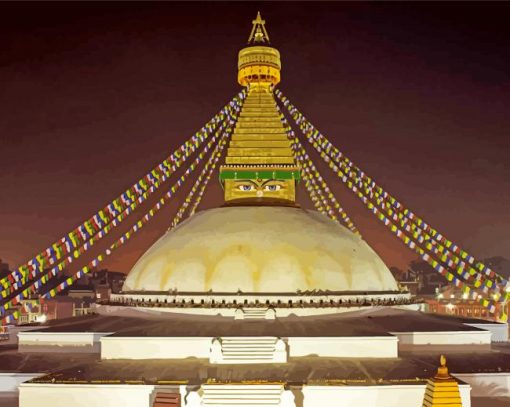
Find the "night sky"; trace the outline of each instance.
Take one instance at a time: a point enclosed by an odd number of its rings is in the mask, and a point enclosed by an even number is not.
[[[329,139],[377,182],[437,229],[477,257],[510,256],[510,44],[510,3],[232,3],[102,3],[0,4],[0,258],[14,266],[31,257],[104,206],[191,136],[240,89],[236,82],[238,50],[245,45],[255,13],[260,9],[273,44],[282,53],[282,91]],[[403,267],[414,257],[324,166],[320,167],[362,233],[389,266]],[[126,273],[132,264],[168,227],[179,204],[175,202],[103,265]],[[215,178],[200,209],[222,204],[220,186]],[[302,190],[300,201],[305,207],[311,206]]]

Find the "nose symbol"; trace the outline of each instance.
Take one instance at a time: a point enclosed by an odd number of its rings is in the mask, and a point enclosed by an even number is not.
[[[263,196],[263,192],[264,191],[258,190],[256,194],[257,197],[261,197]]]

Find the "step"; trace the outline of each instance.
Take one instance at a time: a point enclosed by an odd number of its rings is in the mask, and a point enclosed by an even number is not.
[[[244,102],[243,105],[244,106],[270,106],[276,106],[276,102],[273,100],[260,100],[247,98]]]
[[[275,99],[271,98],[263,98],[253,97],[249,97],[247,98],[246,98],[243,104],[253,104],[257,103],[257,104],[261,103],[268,104],[276,104]]]
[[[239,116],[240,117],[275,117],[279,118],[279,115],[275,112],[241,112]]]
[[[275,127],[271,128],[267,127],[249,128],[237,128],[237,126],[234,130],[234,134],[278,134],[283,135],[287,138],[287,134],[281,125],[279,126],[281,127]]]
[[[255,351],[233,352],[228,350],[222,351],[223,359],[227,358],[246,359],[259,359],[261,358],[272,359],[274,355],[274,349],[270,350],[262,351]]]
[[[251,351],[257,351],[264,352],[273,351],[275,347],[275,342],[270,343],[262,344],[241,344],[233,346],[223,343],[221,348],[225,351],[228,350],[228,351],[245,353]]]
[[[271,128],[275,127],[279,127],[283,128],[283,124],[282,123],[278,118],[275,118],[271,120],[259,121],[238,121],[236,124],[237,127],[245,128],[248,127],[248,128],[255,127],[260,127],[262,126]]]
[[[268,118],[266,119],[272,118],[275,120],[279,120],[280,122],[280,115],[275,111],[255,111],[251,110],[249,111],[244,111],[239,114],[239,118],[242,119],[250,119],[250,120],[263,118],[264,119]]]
[[[248,400],[244,397],[241,399],[229,400],[225,400],[222,398],[217,400],[215,399],[204,399],[202,406],[206,407],[209,406],[224,406],[235,407],[264,406],[268,405],[269,406],[277,406],[281,405],[278,397],[278,401],[274,400],[259,400],[253,397]]]
[[[290,147],[283,148],[279,147],[275,148],[228,148],[228,155],[231,157],[257,157],[261,156],[274,157],[293,157],[293,153]]]
[[[239,115],[254,114],[272,114],[276,116],[281,117],[280,116],[276,108],[270,108],[252,107],[248,107],[242,109]]]
[[[215,401],[217,400],[210,400],[204,401],[202,405],[203,407],[212,406],[218,406],[239,407],[244,407],[271,406],[280,406],[280,402],[273,401],[273,400],[265,402],[266,401],[257,401],[255,398],[254,401],[248,401],[244,399],[239,400],[225,401],[221,400]]]
[[[257,343],[275,343],[276,339],[272,337],[245,337],[227,338],[223,337],[222,339],[222,343],[224,344],[233,343],[252,343],[250,344]]]
[[[269,349],[273,350],[276,342],[274,340],[270,342],[241,342],[237,343],[233,342],[228,342],[222,341],[222,349],[228,349],[234,351],[260,350],[266,351]]]
[[[234,347],[228,346],[223,346],[221,351],[225,354],[240,355],[270,354],[269,355],[273,353],[275,348],[275,344],[263,346],[251,347],[243,346]]]
[[[282,123],[279,116],[276,114],[270,113],[272,114],[260,112],[256,113],[253,113],[249,113],[240,115],[239,119],[236,124],[240,123],[244,124],[245,123],[265,123],[278,121],[278,122]]]
[[[254,129],[256,128],[245,131],[248,129],[236,129],[232,136],[244,136],[248,137],[244,140],[264,140],[260,139],[253,138],[259,135],[271,135],[274,140],[286,141],[284,140],[290,141],[286,133],[281,129],[270,129],[266,128],[262,129]]]
[[[180,394],[176,393],[157,392],[156,396],[152,405],[152,407],[176,407],[180,405]]]
[[[259,124],[259,125],[251,127],[246,127],[236,126],[234,130],[234,134],[278,134],[287,135],[286,131],[280,123],[271,127],[264,125]]]
[[[275,384],[271,385],[263,384],[247,385],[215,384],[202,384],[201,389],[203,406],[228,406],[232,407],[263,406],[279,406],[282,400],[282,396],[284,389],[283,384]]]
[[[268,157],[263,156],[259,157],[226,157],[225,162],[227,164],[233,165],[236,164],[243,165],[276,164],[274,165],[284,164],[295,165],[295,161],[293,157]]]
[[[239,114],[240,117],[251,115],[257,114],[255,115],[264,114],[271,114],[275,116],[276,117],[280,117],[280,116],[277,110],[272,108],[271,109],[253,108],[244,108]]]
[[[284,141],[288,140],[287,135],[272,133],[259,134],[241,133],[238,134],[234,133],[231,138],[232,141]]]
[[[237,362],[245,363],[249,362],[264,363],[272,363],[273,361],[273,356],[271,355],[247,355],[231,356],[223,354],[223,363],[226,363],[231,362],[231,364],[238,364]]]
[[[273,102],[260,102],[256,101],[254,102],[247,102],[243,103],[242,107],[243,109],[248,108],[255,108],[276,109],[277,104]]]
[[[242,108],[241,112],[252,113],[256,112],[267,113],[278,113],[277,107],[272,105],[252,104],[254,105],[244,105]]]
[[[250,341],[234,340],[230,341],[222,340],[222,346],[225,350],[226,348],[231,349],[245,349],[249,348],[257,349],[261,347],[268,348],[274,348],[276,341],[274,340],[270,340]]]
[[[241,110],[243,112],[255,111],[258,112],[258,111],[275,112],[275,114],[278,110],[277,106],[273,103],[269,104],[270,103],[247,103],[249,104],[244,104]]]
[[[237,148],[248,148],[246,147],[255,148],[259,147],[266,148],[278,148],[289,147],[290,143],[286,140],[276,141],[271,141],[245,140],[243,141],[231,141],[228,147]],[[267,314],[264,311],[262,314],[263,315]],[[246,316],[246,311],[245,314]]]
[[[227,347],[222,348],[223,355],[225,356],[227,355],[239,357],[246,356],[250,357],[267,356],[273,356],[275,346],[273,345],[269,347],[252,348],[242,347],[235,348]]]
[[[224,343],[222,346],[222,350],[225,352],[230,352],[240,354],[251,354],[251,352],[268,353],[272,353],[276,347],[274,342],[271,344],[267,344],[255,345],[251,344],[250,346],[226,346]]]
[[[274,118],[272,117],[240,117],[237,122],[237,123],[242,124],[251,123],[255,123],[264,124],[264,123],[277,121],[281,123],[280,119],[279,118],[275,116]]]
[[[239,399],[239,396],[244,395],[252,395],[253,399],[264,400],[270,400],[276,396],[280,396],[281,392],[269,392],[265,394],[255,391],[257,390],[253,390],[249,392],[243,391],[244,392],[239,391],[235,392],[225,391],[217,391],[213,393],[208,393],[203,395],[202,399],[216,399],[220,396],[230,400]]]

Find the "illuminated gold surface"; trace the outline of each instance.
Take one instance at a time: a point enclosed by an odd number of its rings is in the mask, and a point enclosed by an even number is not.
[[[256,19],[252,21],[253,26],[250,35],[248,39],[248,43],[269,43],[270,39],[268,34],[265,28],[265,20],[263,20],[259,11],[257,14]]]
[[[241,49],[238,58],[238,82],[243,86],[253,85],[265,89],[269,89],[269,85],[277,85],[280,81],[280,77],[281,65],[280,54],[278,50],[269,46],[269,36],[265,27],[265,22],[258,13],[257,18],[252,21],[253,26],[249,38],[248,42],[251,46]],[[266,44],[264,45],[251,45],[253,44]]]
[[[231,139],[233,142],[245,140],[246,141],[258,141],[256,140],[265,141],[284,141],[280,134],[273,133],[269,134],[265,133],[267,134],[234,134]]]
[[[446,365],[446,359],[444,355],[440,355],[440,366],[434,378],[428,380],[425,392],[424,399],[422,406],[425,407],[462,407],[462,402],[457,381],[448,373],[448,369]]]
[[[292,292],[317,289],[339,291],[397,291],[397,285],[389,270],[373,250],[358,236],[320,213],[295,208],[267,206],[268,207],[225,207],[199,212],[162,237],[140,258],[127,277],[123,290],[145,290],[166,291],[171,290],[205,292],[212,290],[219,292],[236,292],[240,289],[245,292]]]
[[[269,157],[292,157],[293,155],[289,147],[275,147],[269,143],[264,146],[255,148],[246,146],[246,145],[239,148],[229,148],[228,151],[229,156],[242,156],[246,157],[246,163],[250,163],[250,157],[263,157],[261,156]]]
[[[294,160],[293,157],[252,157],[249,161],[250,164],[294,164]],[[245,157],[227,157],[225,161],[228,164],[246,164],[247,160]]]
[[[228,202],[234,200],[244,200],[252,198],[279,199],[295,202],[295,180],[237,180],[227,179],[225,182],[225,201]]]
[[[289,140],[280,119],[272,92],[259,87],[251,87],[240,114],[240,118],[237,122],[227,152],[225,163],[232,166],[231,170],[241,169],[251,165],[258,164],[258,169],[263,170],[265,165],[270,169],[277,165],[287,164],[292,166],[289,170],[296,170],[293,151]],[[223,184],[225,193],[224,198],[226,202],[251,199],[277,199],[295,203],[296,181],[290,179],[280,180],[274,179],[274,187],[279,187],[279,190],[268,190],[272,183],[262,185],[261,182],[265,183],[270,180],[245,180],[227,179]],[[247,189],[250,185],[252,189],[242,190],[243,186]],[[225,170],[224,165],[220,171]]]
[[[242,140],[244,141],[238,140],[234,140],[230,142],[230,146],[232,149],[246,147],[252,148],[261,147],[281,148],[283,147],[288,148],[288,141],[278,140]]]

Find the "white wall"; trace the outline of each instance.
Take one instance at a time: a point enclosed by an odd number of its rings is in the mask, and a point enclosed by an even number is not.
[[[509,338],[508,332],[509,326],[508,328],[508,323],[465,323],[465,325],[473,327],[490,331],[492,334],[492,342],[508,342]]]
[[[376,406],[379,407],[422,407],[423,399],[425,392],[425,384],[418,385],[411,384],[407,385],[356,386],[347,385],[345,386],[313,386],[307,385],[303,386],[303,392],[304,396],[303,407],[322,407],[331,406],[354,407]],[[459,385],[463,407],[471,407],[469,385]]]
[[[20,332],[18,334],[18,345],[24,349],[22,350],[27,350],[26,347],[49,346],[65,346],[82,347],[98,345],[101,337],[112,334],[109,332],[104,332],[102,333],[96,332]]]
[[[439,332],[389,332],[393,335],[397,336],[401,345],[475,345],[482,345],[480,344],[490,345],[491,341],[491,331],[441,331]]]
[[[49,384],[27,383],[20,385],[19,407],[149,407],[156,386],[148,385],[74,384]],[[403,385],[357,386],[346,385],[342,386],[317,386],[307,385],[303,386],[304,401],[303,407],[326,407],[331,406],[354,407],[374,406],[381,407],[421,407],[425,390],[425,385]],[[206,399],[218,399],[224,396],[232,396],[228,390],[233,386],[226,385],[223,389],[221,385],[215,385],[215,396],[207,394]],[[470,407],[470,385],[459,385],[463,407]],[[257,386],[250,386],[249,393],[257,395]],[[266,385],[261,387],[261,393],[265,394],[268,390]],[[207,386],[199,392],[204,395],[208,393]],[[243,398],[250,395],[246,393]]]
[[[510,397],[510,373],[470,373],[464,374],[452,373],[453,376],[471,385],[472,389],[471,393],[472,397]]]
[[[4,344],[11,344],[18,343],[18,333],[28,331],[40,329],[43,327],[39,326],[26,326],[20,325],[22,326],[9,326],[8,330],[9,334],[9,339],[6,341],[1,343]]]
[[[104,384],[100,385],[78,384],[50,384],[28,383],[20,385],[19,400],[19,407],[132,407],[150,407],[150,396],[154,389],[153,385],[110,385]]]
[[[43,375],[43,373],[0,373],[0,394],[6,392],[10,393],[15,392],[17,393],[19,384],[32,379]],[[1,369],[1,363],[0,366]]]
[[[361,357],[372,358],[394,358],[398,357],[398,338],[393,336],[385,337],[292,337],[288,338],[289,357],[295,357],[313,355],[324,357],[336,357],[357,358]]]
[[[213,337],[108,337],[101,337],[101,359],[176,359],[192,357],[209,359]],[[391,336],[386,337],[298,337],[282,338],[288,345],[289,357],[295,357],[313,355],[325,357],[342,357],[393,358],[398,357],[398,338]]]
[[[212,337],[103,337],[101,340],[101,359],[175,359],[192,357],[209,359]]]

